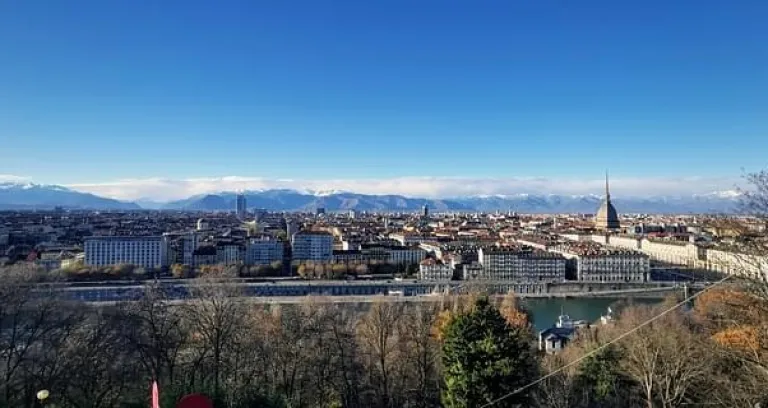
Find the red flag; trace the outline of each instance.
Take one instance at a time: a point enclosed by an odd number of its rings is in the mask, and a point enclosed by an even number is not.
[[[159,394],[158,385],[156,381],[153,381],[152,386],[152,403],[151,408],[160,408],[159,399]]]

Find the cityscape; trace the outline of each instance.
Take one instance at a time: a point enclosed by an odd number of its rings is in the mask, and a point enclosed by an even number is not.
[[[0,3],[0,309],[0,408],[768,408],[768,103],[768,1],[688,2],[594,0],[575,2],[221,1],[170,2],[32,0]]]

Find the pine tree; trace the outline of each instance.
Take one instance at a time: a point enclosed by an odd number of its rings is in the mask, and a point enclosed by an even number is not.
[[[536,379],[538,365],[532,347],[532,340],[525,329],[510,326],[498,310],[490,304],[487,298],[479,298],[472,310],[457,317],[451,321],[445,331],[443,354],[445,389],[443,393],[443,404],[449,408],[476,408],[509,394]],[[499,401],[493,407],[511,407],[530,406],[531,389],[529,388]]]

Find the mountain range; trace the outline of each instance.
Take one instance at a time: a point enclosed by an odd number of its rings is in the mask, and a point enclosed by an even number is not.
[[[72,209],[99,209],[122,210],[134,210],[142,208],[136,204],[98,196],[93,194],[76,191],[62,186],[27,183],[0,182],[0,210],[21,209],[50,209],[57,207]]]
[[[272,211],[311,211],[321,207],[329,211],[342,211],[354,209],[360,211],[391,211],[408,212],[419,211],[425,204],[433,211],[480,211],[511,210],[524,213],[595,213],[603,197],[595,195],[524,194],[456,197],[444,199],[415,198],[398,195],[370,195],[339,191],[301,191],[282,189],[243,192],[249,208],[260,208]],[[163,203],[146,200],[131,202],[122,201],[77,191],[57,185],[41,185],[29,183],[0,183],[0,209],[47,209],[51,208],[121,210],[156,209],[200,211],[228,211],[235,208],[236,192],[197,195],[181,200]],[[723,191],[704,195],[637,197],[618,197],[611,200],[620,212],[629,213],[724,213],[733,211],[739,196],[737,192]]]

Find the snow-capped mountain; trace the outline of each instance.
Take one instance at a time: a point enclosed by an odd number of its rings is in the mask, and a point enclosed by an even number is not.
[[[245,192],[248,208],[261,208],[277,211],[288,211],[311,210],[321,207],[329,211],[342,211],[352,209],[366,211],[383,211],[387,210],[408,212],[420,210],[425,204],[434,211],[483,211],[510,210],[528,213],[595,213],[603,197],[596,195],[518,194],[508,195],[491,195],[460,197],[445,199],[418,198],[395,195],[372,195],[344,192],[321,194],[288,190],[266,190],[259,192]],[[615,198],[611,200],[620,212],[631,213],[716,213],[733,211],[738,196],[726,194],[714,194],[683,197],[639,197]],[[231,210],[235,205],[235,194],[230,192],[193,197],[166,204],[163,208],[211,211],[220,210]]]
[[[268,190],[243,191],[249,208],[261,208],[273,211],[308,211],[321,207],[329,211],[343,211],[353,209],[363,211],[395,211],[410,212],[419,211],[425,204],[433,211],[514,211],[526,213],[595,213],[603,197],[596,195],[577,195],[533,194],[527,193],[468,196],[443,199],[408,197],[397,195],[372,195],[330,190],[324,191],[299,191],[287,189],[272,189]],[[144,199],[140,201],[141,205],[98,196],[73,190],[62,186],[0,182],[0,209],[42,209],[56,207],[94,209],[172,209],[206,211],[226,211],[234,209],[236,192],[197,195],[181,200],[165,203],[159,203]],[[614,197],[613,202],[620,213],[722,213],[734,211],[741,194],[736,191],[722,191],[706,194],[686,196],[630,197]]]
[[[0,186],[0,209],[46,209],[58,206],[74,209],[136,209],[141,208],[134,203],[125,202],[97,196],[92,194],[75,191],[65,187],[56,185],[45,185],[29,183],[2,182]]]

